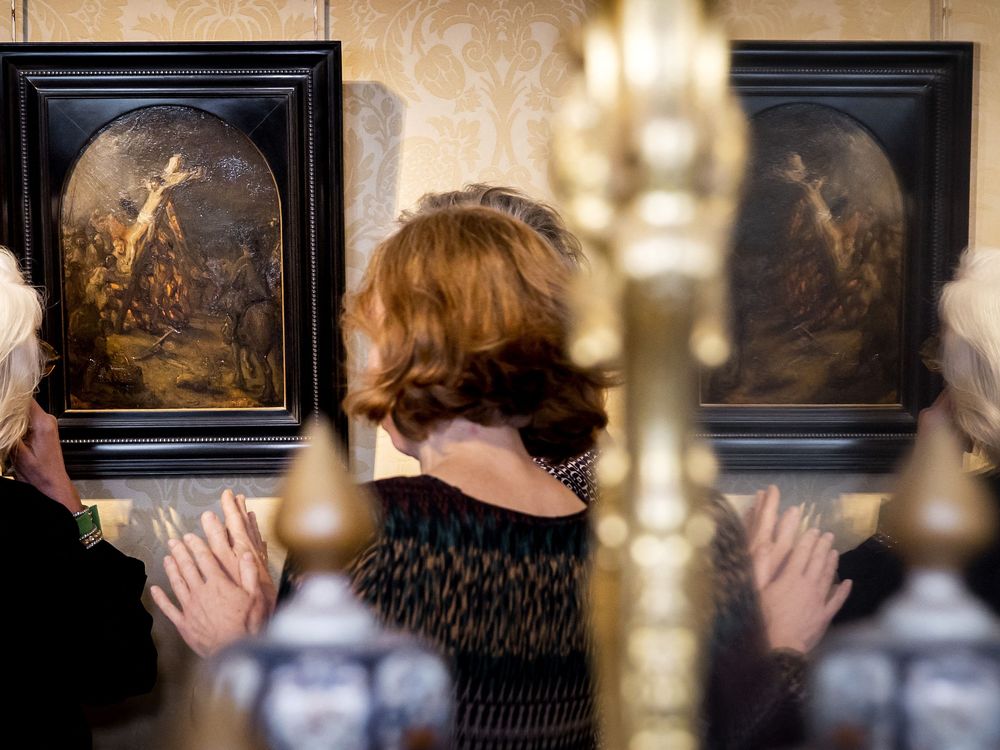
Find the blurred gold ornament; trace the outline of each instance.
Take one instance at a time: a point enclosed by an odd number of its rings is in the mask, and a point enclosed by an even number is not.
[[[583,67],[554,126],[553,181],[568,219],[590,256],[593,273],[583,280],[575,298],[576,324],[568,351],[580,364],[621,366],[625,378],[624,433],[601,463],[602,498],[593,515],[596,544],[593,578],[593,623],[598,647],[596,661],[606,743],[614,748],[698,747],[700,734],[702,634],[708,620],[706,549],[715,530],[710,517],[700,508],[706,484],[713,482],[718,467],[708,448],[693,439],[693,410],[697,402],[699,365],[718,366],[729,356],[726,265],[745,152],[745,125],[728,85],[729,51],[725,36],[710,12],[713,3],[691,0],[621,0],[601,4],[584,30],[580,48]]]
[[[377,525],[371,500],[353,481],[347,472],[330,425],[321,417],[308,430],[308,444],[295,457],[280,494],[283,499],[275,520],[275,534],[279,542],[286,547],[302,573],[339,571],[344,569],[372,540]]]
[[[899,542],[900,551],[911,567],[930,568],[947,568],[960,571],[968,561],[988,546],[995,536],[997,525],[996,508],[990,500],[986,489],[976,477],[963,471],[961,445],[951,428],[942,422],[934,422],[920,429],[912,455],[899,479],[895,496],[883,512],[885,530]]]

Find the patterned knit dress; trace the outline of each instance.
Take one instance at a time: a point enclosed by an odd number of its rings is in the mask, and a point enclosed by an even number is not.
[[[480,502],[432,476],[423,475],[382,480],[366,485],[380,501],[384,524],[378,541],[353,566],[354,587],[385,625],[418,633],[437,645],[451,662],[456,680],[457,717],[453,746],[460,750],[546,750],[550,748],[594,748],[597,742],[587,654],[586,563],[588,537],[586,511],[558,518],[538,517]],[[741,522],[721,495],[711,492],[705,505],[716,523],[716,533],[711,546],[713,615],[708,639],[703,718],[704,746],[713,750],[757,750],[795,745],[802,740],[803,656],[769,649]],[[594,453],[590,452],[564,465],[540,464],[586,501],[592,501]],[[279,602],[299,585],[293,560],[283,569]]]
[[[439,479],[426,475],[382,480],[369,485],[380,500],[384,525],[379,541],[358,560],[352,571],[356,591],[387,626],[413,632],[436,644],[451,662],[456,683],[455,747],[479,750],[535,750],[589,748],[595,747],[595,722],[588,669],[585,598],[587,528],[586,511],[556,518],[534,516],[478,501]]]

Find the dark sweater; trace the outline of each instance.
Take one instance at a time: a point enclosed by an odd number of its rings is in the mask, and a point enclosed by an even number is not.
[[[436,478],[424,475],[378,481],[371,485],[381,502],[384,529],[379,541],[358,560],[353,571],[355,589],[386,625],[415,633],[438,645],[454,667],[456,705],[455,748],[592,748],[595,743],[595,727],[587,658],[584,603],[587,533],[586,511],[554,519],[528,515],[475,500]]]
[[[572,748],[593,746],[595,733],[587,650],[586,573],[588,534],[586,512],[560,518],[541,518],[477,501],[434,477],[420,476],[383,480],[368,485],[380,501],[384,523],[379,542],[357,561],[353,571],[355,588],[386,625],[418,633],[439,646],[455,667],[457,713],[456,748]],[[710,663],[705,706],[707,747],[729,750],[770,747],[799,739],[802,658],[768,650],[742,526],[722,497],[714,494],[708,503],[718,529],[712,547],[714,616],[708,656]],[[292,566],[285,566],[281,597],[291,590]]]
[[[0,500],[9,532],[3,544],[3,570],[8,574],[5,591],[8,652],[4,674],[9,696],[2,702],[6,725],[28,733],[32,748],[67,750],[91,747],[90,731],[83,715],[82,705],[110,703],[151,689],[156,678],[156,652],[151,636],[152,619],[140,602],[146,576],[141,562],[124,555],[105,541],[87,550],[79,543],[77,524],[68,509],[26,484],[0,478]]]

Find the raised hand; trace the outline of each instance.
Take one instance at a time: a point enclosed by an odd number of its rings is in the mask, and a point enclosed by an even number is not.
[[[932,405],[921,410],[918,415],[918,432],[925,432],[942,425],[954,430],[956,429],[954,418],[954,407],[949,389],[945,389],[938,396]]]
[[[778,510],[780,503],[780,493],[776,485],[769,485],[767,489],[756,492],[755,502],[748,512],[744,522],[747,528],[749,550],[753,566],[755,582],[758,591],[762,591],[776,576],[792,550],[799,530],[803,511],[798,505],[787,509],[778,519]]]
[[[267,546],[261,536],[255,515],[247,510],[244,494],[235,495],[228,488],[221,496],[224,525],[212,511],[206,511],[200,519],[210,548],[232,579],[238,582],[239,561],[247,552],[251,555],[257,568],[259,594],[254,613],[263,623],[273,611],[277,596],[277,592],[267,566],[268,555]]]
[[[837,568],[838,554],[832,547],[833,534],[822,534],[816,529],[809,529],[799,537],[787,559],[772,579],[759,593],[769,642],[773,649],[786,648],[806,654],[819,642],[833,617],[847,599],[851,588],[851,581],[847,580],[834,585]]]
[[[257,564],[250,552],[245,552],[238,558],[235,578],[227,571],[208,545],[196,534],[186,534],[182,540],[169,540],[171,554],[164,558],[164,569],[179,606],[175,604],[159,586],[151,586],[152,599],[174,625],[185,642],[200,656],[207,656],[241,637],[257,632],[263,621],[256,622],[254,610],[260,595]]]
[[[75,513],[83,509],[79,494],[70,480],[65,468],[56,419],[44,411],[36,401],[32,400],[29,412],[29,428],[27,434],[15,446],[13,454],[13,464],[17,477]]]

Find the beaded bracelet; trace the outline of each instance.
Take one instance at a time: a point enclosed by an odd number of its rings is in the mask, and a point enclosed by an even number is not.
[[[98,543],[103,540],[103,534],[101,529],[96,528],[87,534],[80,537],[80,542],[86,549],[90,549]]]
[[[73,514],[73,516],[77,523],[79,535],[79,541],[88,549],[92,547],[103,539],[102,530],[97,506],[86,506],[84,509]]]

